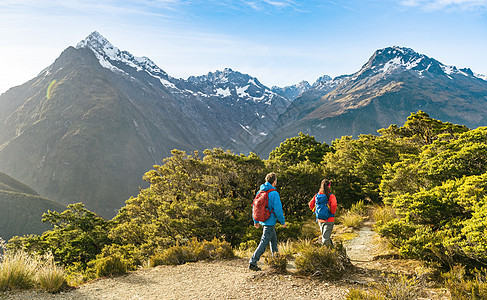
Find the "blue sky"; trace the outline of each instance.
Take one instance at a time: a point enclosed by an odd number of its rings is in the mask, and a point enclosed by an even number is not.
[[[0,93],[33,78],[43,69],[48,66],[69,46],[74,46],[95,29],[121,50],[126,50],[137,56],[147,56],[171,76],[179,78],[204,74],[227,67],[256,77],[267,86],[287,86],[305,79],[311,83],[324,74],[334,77],[358,71],[375,50],[394,45],[408,47],[434,58],[445,64],[460,67],[469,67],[476,73],[487,75],[487,0],[337,0],[333,1],[261,0],[105,0],[101,1],[87,0],[1,0],[0,5]]]

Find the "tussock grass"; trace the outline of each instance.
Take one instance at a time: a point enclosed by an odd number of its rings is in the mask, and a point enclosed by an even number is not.
[[[278,274],[283,274],[287,273],[287,268],[286,270],[287,264],[287,260],[286,256],[282,255],[278,252],[277,252],[273,254],[268,254],[264,256],[264,260],[266,264],[270,267],[271,271]]]
[[[293,257],[295,253],[294,248],[294,242],[293,242],[289,240],[285,242],[279,242],[278,245],[279,254],[287,258],[291,258]]]
[[[472,276],[466,276],[466,271],[464,266],[458,265],[453,267],[450,271],[442,275],[445,280],[445,285],[449,290],[453,299],[463,300],[472,299],[487,299],[487,270],[483,269],[479,270],[474,270]]]
[[[37,276],[37,280],[41,288],[46,291],[51,293],[55,293],[59,291],[66,283],[64,269],[60,266],[55,263],[52,253],[45,256],[43,262],[41,262],[41,266]]]
[[[365,290],[354,289],[350,290],[345,300],[387,300],[391,299],[394,300],[401,300],[422,299],[426,285],[424,277],[420,276],[414,276],[410,277],[403,275],[393,274],[383,277],[381,281],[370,284],[369,289]]]
[[[376,206],[373,211],[373,217],[376,222],[376,226],[379,226],[384,224],[396,218],[396,216],[394,208],[386,205],[387,206]]]
[[[358,289],[352,288],[349,292],[346,297],[345,300],[388,300],[384,297],[376,293],[373,293]]]
[[[221,241],[215,238],[211,241],[205,241],[199,242],[195,239],[191,240],[187,245],[177,245],[169,248],[159,253],[157,253],[150,258],[150,266],[154,267],[158,265],[178,265],[190,262],[195,262],[199,260],[212,259],[224,259],[233,258],[235,255],[229,243],[225,241]]]
[[[299,272],[305,275],[320,276],[331,279],[340,279],[352,266],[344,248],[341,244],[338,244],[333,248],[326,246],[318,246],[313,244],[310,247],[304,248],[299,252],[295,262],[297,268]]]
[[[16,289],[28,289],[33,288],[36,282],[35,277],[38,266],[38,261],[31,256],[23,252],[17,252],[13,254],[7,253],[3,255],[0,270],[0,289],[1,291]]]
[[[347,212],[339,217],[338,219],[338,223],[346,227],[353,228],[359,228],[364,218],[363,216],[357,213],[351,212]]]
[[[56,264],[51,253],[41,257],[36,257],[21,251],[15,252],[5,252],[5,244],[2,239],[0,242],[0,249],[3,253],[0,257],[0,291],[4,291],[18,289],[26,289],[39,288],[48,292],[54,293],[59,291],[66,282],[65,278],[64,269]]]
[[[365,204],[363,200],[361,200],[351,205],[350,212],[356,214],[358,214],[365,217],[368,213],[368,208]]]

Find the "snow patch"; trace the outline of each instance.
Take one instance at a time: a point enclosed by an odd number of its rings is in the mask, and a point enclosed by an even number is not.
[[[236,87],[236,91],[238,96],[241,97],[252,97],[246,92],[247,90],[250,86],[251,85],[247,85],[243,87]]]
[[[384,66],[381,71],[385,73],[386,72],[392,67],[396,67],[402,64],[402,61],[400,57],[395,57],[395,58],[387,62]]]
[[[455,72],[455,67],[451,66],[441,65],[441,67],[444,73],[448,75],[452,75],[450,74],[455,73],[454,70]]]
[[[221,96],[226,97],[231,96],[231,92],[228,86],[226,89],[218,88],[217,87],[215,96]]]
[[[487,77],[486,75],[474,73],[474,76],[485,81],[487,81]]]

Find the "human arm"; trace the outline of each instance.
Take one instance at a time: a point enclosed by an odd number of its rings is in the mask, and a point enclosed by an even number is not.
[[[311,212],[315,212],[316,206],[316,198],[315,200],[316,194],[309,203],[310,204],[308,204],[310,208],[313,211]]]
[[[337,203],[336,196],[334,194],[330,194],[329,197],[329,203],[328,203],[330,211],[333,214],[335,214],[337,209]]]
[[[281,202],[279,193],[276,191],[277,192],[273,192],[269,193],[269,200],[272,200],[273,204],[273,210],[277,220],[285,227],[285,218],[283,212],[282,204]]]

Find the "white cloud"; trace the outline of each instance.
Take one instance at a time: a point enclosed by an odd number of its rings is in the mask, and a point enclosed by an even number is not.
[[[464,11],[469,10],[483,9],[487,8],[487,0],[401,0],[400,3],[405,6],[412,7],[419,7],[425,10],[430,11],[434,11],[446,9],[459,9]]]
[[[282,9],[285,8],[297,9],[297,6],[294,0],[255,0],[253,1],[243,1],[244,4],[249,7],[253,9],[258,11],[262,11],[269,7],[272,8]]]

